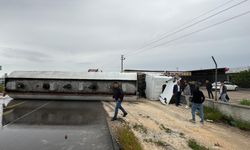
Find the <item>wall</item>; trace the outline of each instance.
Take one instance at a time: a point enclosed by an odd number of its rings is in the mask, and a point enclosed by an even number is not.
[[[211,100],[206,100],[204,103],[204,105],[209,107],[213,108],[213,107],[218,110],[225,115],[230,116],[231,116],[235,119],[237,119],[250,122],[250,107],[248,106],[233,104],[226,103],[222,102],[218,102]]]

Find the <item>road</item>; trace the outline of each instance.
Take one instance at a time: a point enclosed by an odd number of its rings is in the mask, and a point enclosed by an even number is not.
[[[250,100],[250,89],[243,89],[241,88],[237,91],[229,91],[227,92],[230,98],[230,101],[228,102],[232,103],[239,104],[241,100],[246,99]],[[208,99],[208,94],[205,88],[203,87],[201,88],[206,98],[207,97]],[[214,90],[213,93],[214,95]],[[219,93],[218,94],[219,96]]]
[[[90,101],[42,101],[27,101],[13,100],[3,109],[2,116],[2,127],[0,131],[0,150],[54,150],[77,150],[81,149],[92,150],[109,150],[113,149],[113,144],[106,120],[106,114],[102,106],[101,102],[95,101],[96,102]]]

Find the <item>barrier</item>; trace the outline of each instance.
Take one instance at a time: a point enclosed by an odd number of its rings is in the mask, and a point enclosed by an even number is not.
[[[218,101],[210,100],[205,100],[204,105],[205,106],[217,109],[218,110],[223,114],[227,116],[230,116],[236,119],[244,121],[250,122],[250,107],[248,106],[241,105],[228,103]]]

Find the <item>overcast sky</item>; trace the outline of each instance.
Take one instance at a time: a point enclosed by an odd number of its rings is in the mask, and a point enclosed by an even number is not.
[[[0,64],[4,68],[0,73],[9,72],[16,70],[47,70],[70,71],[86,71],[90,68],[99,68],[105,71],[120,71],[120,55],[125,53],[125,69],[147,69],[170,70],[185,70],[207,68],[215,67],[211,58],[212,54],[217,60],[220,67],[238,67],[250,65],[250,14],[241,17],[177,41],[154,48],[150,48],[215,23],[250,10],[250,2],[248,1],[223,13],[185,30],[147,47],[146,51],[134,52],[151,41],[159,39],[160,35],[166,33],[173,32],[180,26],[203,13],[212,9],[230,0],[0,0]],[[192,22],[192,23],[233,5],[244,0],[235,0],[222,7]]]

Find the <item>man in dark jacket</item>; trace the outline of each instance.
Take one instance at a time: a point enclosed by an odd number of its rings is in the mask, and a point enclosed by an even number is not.
[[[111,121],[113,121],[117,119],[118,112],[119,108],[123,113],[123,117],[126,117],[127,113],[124,109],[121,104],[123,100],[124,94],[121,88],[120,88],[118,83],[116,81],[113,85],[113,98],[115,99],[116,103],[115,111],[114,116]]]
[[[178,80],[176,85],[174,85],[173,92],[173,96],[174,94],[176,101],[175,99],[175,103],[177,107],[180,105],[181,91],[180,80],[179,82]]]
[[[208,94],[209,98],[213,98],[211,99],[215,98],[213,96],[212,89],[212,85],[210,81],[208,80],[206,80],[206,87]]]
[[[192,104],[192,119],[190,121],[194,123],[195,123],[195,114],[196,110],[199,110],[199,114],[201,119],[200,121],[203,125],[204,121],[203,105],[202,103],[204,102],[205,98],[205,97],[202,91],[199,90],[199,86],[197,84],[193,93]]]

